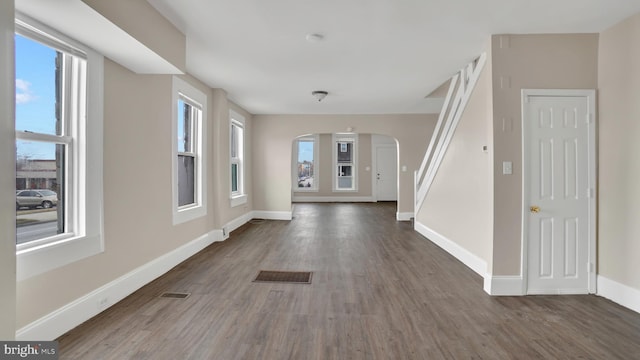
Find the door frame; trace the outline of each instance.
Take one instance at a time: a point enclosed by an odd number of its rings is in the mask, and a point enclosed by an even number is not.
[[[372,181],[371,190],[371,197],[374,202],[378,202],[378,188],[376,179],[377,161],[377,147],[391,147],[395,148],[396,154],[396,167],[395,171],[396,181],[396,199],[399,200],[399,144],[396,138],[389,135],[379,134],[375,134],[371,133],[371,183]]]
[[[588,134],[587,138],[588,144],[588,181],[589,185],[588,216],[588,272],[588,291],[592,294],[597,292],[597,276],[596,272],[597,266],[596,246],[597,226],[596,220],[597,204],[597,161],[596,154],[597,150],[596,135],[597,128],[596,121],[596,90],[590,89],[522,89],[521,105],[522,145],[522,208],[521,261],[522,293],[526,295],[528,291],[528,219],[529,215],[528,206],[528,200],[530,195],[529,176],[529,138],[527,130],[525,105],[530,97],[541,96],[550,97],[585,97],[587,101],[587,108]]]
[[[378,149],[383,148],[394,149],[396,157],[395,166],[394,176],[396,177],[396,189],[395,189],[397,202],[399,195],[398,182],[399,184],[398,159],[398,148],[397,144],[385,143],[375,143],[372,147],[372,167],[371,171],[372,179],[372,197],[376,202],[379,201],[378,196],[377,168],[378,164],[378,158],[377,153]]]

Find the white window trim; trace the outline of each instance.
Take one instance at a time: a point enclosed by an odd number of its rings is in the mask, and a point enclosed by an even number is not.
[[[246,122],[244,117],[235,111],[230,109],[229,112],[229,158],[229,176],[230,182],[229,186],[230,196],[230,206],[235,207],[247,203],[247,199],[248,197],[245,190],[245,180],[246,146]],[[231,165],[233,164],[233,160],[231,156],[232,151],[231,150],[232,144],[231,140],[232,132],[232,124],[242,128],[243,137],[241,140],[242,149],[240,149],[239,165],[238,170],[238,191],[233,192],[231,188],[232,181],[231,178]]]
[[[333,170],[332,187],[333,192],[357,192],[358,190],[358,134],[348,133],[334,133],[332,136],[332,166]],[[337,158],[337,143],[344,140],[348,140],[353,141],[353,167],[352,171],[353,187],[352,189],[339,189],[338,184],[337,169],[338,165]]]
[[[206,139],[204,138],[207,133],[206,129],[207,119],[207,96],[201,91],[177,76],[173,76],[172,87],[172,135],[171,139],[172,149],[172,202],[173,226],[205,216],[207,213],[207,163],[203,158],[207,152]],[[178,101],[182,98],[186,98],[197,104],[201,112],[201,117],[197,120],[194,127],[196,154],[196,160],[195,162],[196,172],[194,176],[196,182],[195,187],[195,203],[185,206],[179,206],[178,193],[178,148],[176,139],[178,138]]]
[[[104,60],[102,55],[56,31],[22,14],[16,13],[16,30],[24,26],[30,37],[36,34],[38,41],[76,55],[81,55],[87,60],[86,83],[86,104],[77,104],[76,109],[80,118],[86,117],[87,121],[79,121],[74,131],[78,138],[78,142],[72,152],[76,153],[72,160],[77,171],[70,179],[76,198],[71,198],[68,215],[74,226],[74,235],[49,238],[47,242],[35,241],[17,246],[17,280],[21,281],[97,254],[104,251],[103,222],[103,112]]]
[[[313,134],[311,135],[307,135],[296,138],[294,142],[294,152],[292,164],[293,165],[292,172],[292,182],[293,192],[319,192],[319,185],[318,185],[320,177],[319,155],[320,149],[319,134]],[[314,141],[314,152],[313,156],[314,168],[314,183],[312,187],[308,188],[301,188],[297,186],[298,182],[298,169],[299,141]]]

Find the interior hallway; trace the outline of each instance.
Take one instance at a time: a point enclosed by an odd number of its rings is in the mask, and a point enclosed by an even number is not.
[[[487,359],[569,358],[608,359],[628,359],[640,354],[640,315],[597,296],[558,296],[490,297],[482,289],[482,278],[414,231],[410,222],[395,222],[395,203],[334,204],[295,204],[293,221],[253,221],[233,232],[227,241],[214,244],[101,314],[59,338],[61,359],[438,359],[482,358]],[[259,270],[306,270],[314,272],[311,285],[252,283]],[[185,299],[158,298],[165,291],[192,293]]]

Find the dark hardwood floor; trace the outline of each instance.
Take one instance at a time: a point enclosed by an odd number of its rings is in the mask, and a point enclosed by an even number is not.
[[[366,204],[296,204],[293,221],[269,221],[248,224],[233,232],[227,241],[214,244],[104,312],[59,338],[61,359],[552,359],[640,359],[640,315],[597,296],[556,296],[490,297],[482,290],[482,278],[414,231],[410,222],[395,222],[395,203]],[[252,282],[259,270],[297,270],[314,272],[311,285],[256,283]],[[192,293],[185,299],[159,298],[164,291]]]

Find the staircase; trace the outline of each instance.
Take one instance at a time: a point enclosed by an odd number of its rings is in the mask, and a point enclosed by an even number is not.
[[[476,59],[463,68],[451,78],[449,88],[435,128],[425,155],[419,169],[414,174],[414,216],[416,216],[423,204],[431,186],[458,124],[482,70],[486,62],[486,53],[483,53]]]

